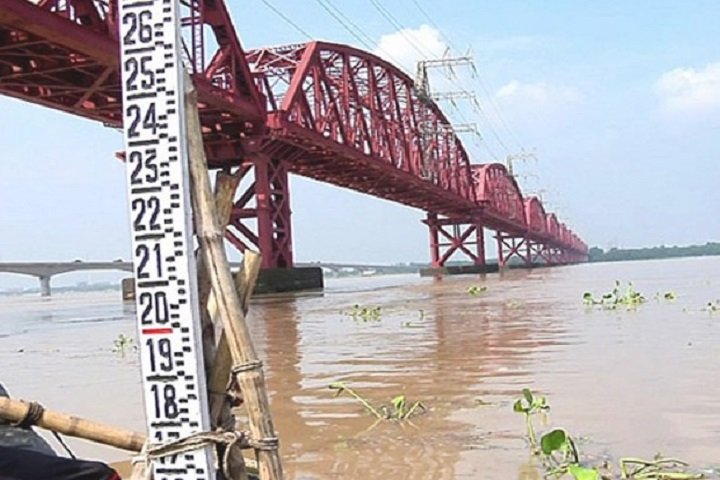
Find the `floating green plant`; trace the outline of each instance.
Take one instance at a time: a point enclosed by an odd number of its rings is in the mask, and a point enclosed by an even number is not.
[[[407,328],[422,328],[422,326],[414,322],[419,321],[423,321],[425,317],[425,311],[421,309],[419,310],[418,311],[418,318],[417,320],[413,320],[405,321],[401,323],[401,326]]]
[[[489,287],[485,286],[472,285],[467,289],[467,293],[472,296],[477,296],[487,291]]]
[[[720,300],[716,300],[713,302],[708,302],[706,306],[702,310],[709,312],[707,313],[713,313],[720,312]]]
[[[420,401],[416,401],[410,404],[406,399],[405,395],[398,395],[391,400],[391,408],[384,406],[380,406],[384,414],[384,418],[389,419],[404,420],[413,416],[416,412],[425,411],[425,407]]]
[[[419,400],[409,404],[404,394],[393,397],[389,405],[375,405],[356,391],[348,386],[343,382],[334,382],[328,386],[331,390],[335,390],[335,397],[345,393],[356,400],[370,413],[380,420],[393,420],[400,421],[407,420],[416,415],[426,411],[425,407]]]
[[[641,293],[636,290],[632,282],[628,282],[623,293],[621,288],[622,284],[619,280],[616,280],[615,285],[612,291],[604,294],[597,300],[590,291],[583,294],[583,303],[589,306],[598,306],[605,309],[615,309],[619,306],[625,306],[629,309],[634,308],[648,301]]]
[[[516,401],[513,406],[513,410],[524,415],[526,424],[527,436],[534,453],[538,450],[538,446],[537,437],[532,419],[533,415],[546,411],[550,409],[545,397],[538,397],[534,396],[530,389],[526,388],[521,391],[523,396]]]
[[[513,410],[524,415],[526,423],[527,435],[532,454],[539,457],[546,472],[544,478],[564,479],[567,475],[576,480],[612,480],[616,479],[639,480],[692,480],[705,478],[702,473],[689,472],[689,464],[677,459],[665,458],[659,455],[652,461],[635,458],[622,458],[619,462],[620,476],[614,475],[608,462],[601,466],[596,467],[584,465],[574,441],[567,431],[561,428],[555,428],[540,436],[539,443],[533,422],[533,415],[550,408],[545,397],[535,397],[528,388],[522,390],[522,396],[513,404]]]
[[[654,299],[659,302],[663,300],[664,300],[668,302],[673,302],[677,299],[677,295],[672,291],[668,291],[664,293],[656,292]]]
[[[381,320],[382,310],[380,306],[371,307],[363,306],[356,304],[345,314],[351,317],[356,321],[371,322],[376,322]]]
[[[688,473],[689,464],[679,459],[664,458],[657,454],[654,460],[649,461],[637,458],[624,458],[619,461],[622,478],[633,479],[645,479],[692,480],[705,478],[702,473]]]
[[[126,355],[128,349],[138,350],[132,337],[127,336],[122,333],[120,333],[113,343],[113,352],[124,358]]]

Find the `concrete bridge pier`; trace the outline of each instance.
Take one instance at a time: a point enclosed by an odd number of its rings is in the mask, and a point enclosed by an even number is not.
[[[51,282],[50,284],[51,276],[49,275],[42,275],[38,277],[40,281],[41,297],[47,297],[51,296]]]

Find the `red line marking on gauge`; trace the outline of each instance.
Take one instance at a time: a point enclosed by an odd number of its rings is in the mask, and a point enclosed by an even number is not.
[[[143,335],[150,334],[170,334],[174,331],[173,330],[172,328],[145,328],[147,329],[142,329],[142,333]]]

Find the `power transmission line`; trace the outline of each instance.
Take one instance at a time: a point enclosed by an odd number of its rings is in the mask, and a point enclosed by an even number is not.
[[[376,50],[380,51],[396,65],[401,66],[401,64],[387,52],[362,29],[349,18],[329,0],[315,0],[323,9],[364,47],[371,50],[374,44]],[[431,57],[438,58],[438,56],[430,54],[422,49],[406,32],[407,28],[400,23],[378,0],[369,0],[375,8],[402,36],[415,51],[423,57]],[[309,39],[313,38],[308,32],[287,16],[269,0],[261,0],[266,6],[289,25]],[[484,140],[480,139],[479,142],[494,160],[499,161],[499,157]],[[487,120],[489,129],[504,149],[508,150],[506,145],[500,139],[488,119]],[[448,79],[457,85],[465,96],[473,96],[453,78]],[[457,113],[461,118],[462,122],[466,124],[470,123],[460,109],[456,109]],[[452,46],[447,38],[440,32],[450,46]],[[478,108],[477,102],[473,102]]]
[[[377,0],[369,0],[380,14],[396,29],[421,56],[426,57],[429,56],[419,48],[413,40],[406,32],[406,28]]]
[[[488,103],[494,112],[499,124],[520,149],[520,156],[527,155],[527,151],[514,130],[506,119],[493,95],[489,90],[478,71],[473,65],[474,77],[488,100]],[[378,0],[369,0],[375,8],[401,35],[410,45],[417,52],[423,57],[439,57],[436,55],[427,55],[422,46],[418,46],[408,33],[406,28]],[[484,119],[493,137],[506,152],[508,160],[513,157],[509,148],[494,126],[490,115],[485,112],[480,102],[475,99],[471,102],[476,112]],[[441,36],[449,47],[461,54],[459,50],[437,25],[432,18],[417,0],[411,0],[415,6]],[[469,96],[474,95],[469,92],[452,77],[445,75],[449,80],[461,89],[460,93]],[[480,142],[495,160],[500,161],[484,140]],[[461,109],[455,108],[464,123],[468,123]]]
[[[478,83],[488,99],[488,102],[493,109],[498,119],[509,135],[521,150],[525,149],[522,143],[517,135],[505,119],[499,107],[483,81],[479,72],[476,69],[475,72]],[[445,42],[454,50],[459,53],[461,52],[448,36],[447,37],[432,18],[417,0],[411,0],[415,6],[422,15],[429,23],[433,27],[438,31]]]
[[[308,32],[303,29],[291,19],[287,16],[279,9],[268,0],[261,0],[262,4],[263,3],[278,16],[300,33],[305,36],[312,41],[313,38]]]
[[[373,48],[370,44],[357,33],[348,23],[355,25],[346,17],[333,5],[328,1],[326,4],[324,0],[314,0],[329,14],[349,33],[360,42],[360,44],[369,50]],[[355,29],[359,30],[356,26]]]
[[[529,155],[536,159],[535,153],[528,153],[519,137],[502,112],[498,101],[488,88],[481,75],[473,65],[474,76],[486,98],[499,124],[517,146],[520,150],[520,154],[512,155],[504,142],[496,131],[490,116],[486,113],[477,99],[471,100],[474,106],[486,121],[490,131],[495,139],[507,152],[507,163],[511,164],[513,158],[525,157]],[[428,13],[422,6],[418,0],[411,0],[417,9],[428,22],[433,27],[438,31],[441,37],[451,49],[462,55],[461,51],[443,31],[439,27]],[[482,142],[486,149],[490,150],[486,142]],[[497,159],[491,152],[491,156]]]
[[[413,49],[417,51],[422,57],[442,60],[438,56],[426,51],[413,40],[410,36],[405,33],[407,29],[377,0],[369,0],[375,8],[393,27],[398,29],[400,34],[403,36]],[[476,100],[472,104],[477,113],[485,117],[488,129],[491,133],[493,137],[507,154],[511,154],[511,151],[494,126],[490,116],[486,114],[480,105]],[[425,11],[425,14],[433,27],[439,32],[449,46],[457,50],[444,33],[435,24]],[[449,81],[465,92],[468,91],[455,78],[446,75]]]
[[[337,7],[333,4],[331,0],[316,0],[337,22],[366,48],[370,51],[374,49],[381,53],[389,60],[401,68],[400,62],[384,49],[366,32],[356,24]]]

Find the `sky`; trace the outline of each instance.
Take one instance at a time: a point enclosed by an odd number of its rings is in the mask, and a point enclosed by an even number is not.
[[[413,75],[416,60],[471,53],[476,74],[470,66],[431,72],[432,91],[459,90],[476,93],[477,105],[465,100],[442,104],[453,122],[477,124],[479,135],[463,136],[474,163],[504,161],[508,155],[527,154],[514,163],[523,192],[541,194],[547,210],[553,211],[589,244],[605,248],[702,243],[719,240],[720,217],[714,210],[720,203],[720,144],[717,140],[720,115],[720,2],[714,0],[663,1],[495,0],[445,0],[440,8],[431,0],[307,0],[247,0],[228,2],[239,35],[245,49],[317,39],[350,44],[386,57]],[[97,123],[0,96],[0,144],[4,147],[0,168],[0,261],[107,260],[129,257],[130,243],[124,166],[113,154],[123,148],[121,134]],[[428,233],[420,222],[423,212],[294,176],[291,181],[295,258],[299,261],[334,261],[391,263],[428,260]],[[19,283],[22,277],[0,274],[0,287]],[[347,19],[345,28],[324,7]]]

